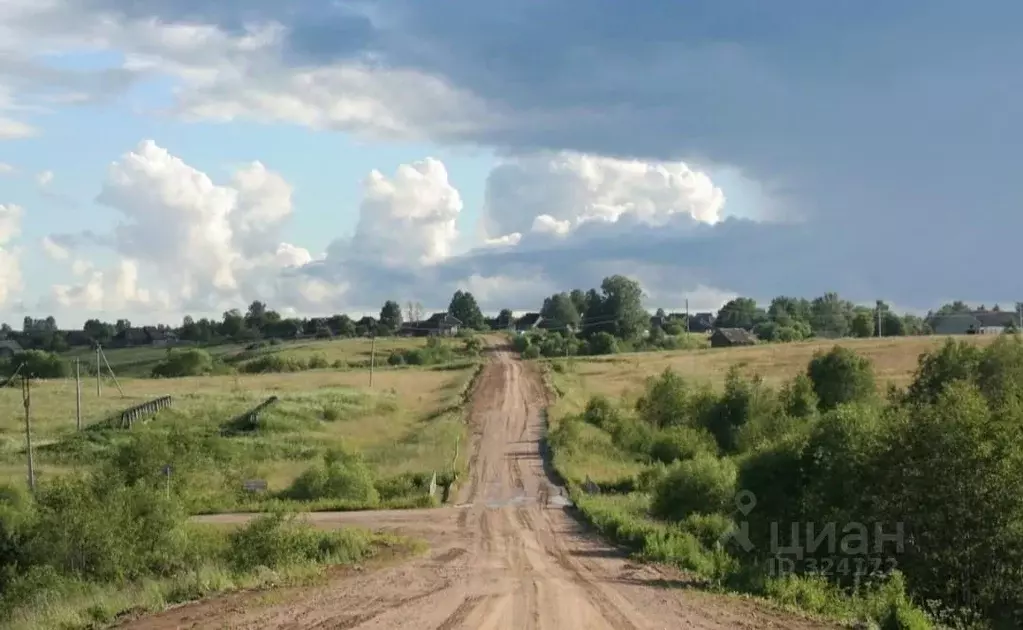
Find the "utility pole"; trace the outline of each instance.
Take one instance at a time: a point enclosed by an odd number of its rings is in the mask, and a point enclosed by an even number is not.
[[[373,386],[373,382],[375,366],[375,350],[376,334],[374,333],[372,337],[371,348],[371,361],[370,372],[369,387],[372,388]]]
[[[22,385],[23,401],[25,413],[26,449],[27,455],[28,481],[30,490],[34,495],[36,490],[35,479],[32,442],[31,437],[30,404],[30,394],[31,382],[29,376],[22,376]]]
[[[101,367],[100,346],[97,342],[96,349],[96,387],[97,397],[101,396]]]
[[[685,300],[685,313],[686,329],[686,333],[687,341],[690,334],[690,319],[689,306],[688,297]]]
[[[100,354],[114,383],[118,390],[121,396],[124,397],[124,393],[106,357],[104,352],[100,348]]]
[[[883,323],[882,312],[882,301],[878,300],[876,303],[877,319],[877,323],[878,337],[883,337],[883,331],[882,327]]]
[[[76,359],[75,363],[76,381],[76,426],[78,431],[82,429],[81,422],[81,389],[80,366],[80,359]]]

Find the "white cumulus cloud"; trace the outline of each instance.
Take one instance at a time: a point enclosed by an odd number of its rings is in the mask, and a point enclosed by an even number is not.
[[[498,236],[480,238],[475,249],[456,252],[463,201],[442,161],[432,158],[400,165],[390,176],[374,169],[365,177],[354,233],[336,238],[323,256],[315,258],[304,246],[283,241],[282,228],[294,212],[291,184],[260,161],[240,167],[226,183],[220,183],[148,139],[110,164],[98,201],[120,213],[118,224],[110,233],[48,236],[42,246],[52,259],[70,261],[74,280],[54,287],[51,297],[65,309],[168,313],[214,313],[261,300],[284,312],[314,313],[376,310],[385,299],[420,301],[428,308],[443,308],[456,289],[470,290],[485,309],[536,309],[545,296],[564,289],[595,287],[606,274],[626,273],[641,281],[656,305],[680,302],[682,295],[704,296],[704,302],[733,295],[672,264],[643,264],[643,254],[622,253],[613,260],[602,260],[584,226],[595,224],[612,234],[623,231],[614,243],[627,246],[635,224],[662,233],[673,231],[676,217],[712,225],[718,220],[725,196],[706,176],[679,163],[644,163],[577,154],[520,156],[495,168],[485,190],[487,220],[504,231]],[[109,247],[120,262],[112,269],[101,269],[84,254],[84,245]],[[552,238],[527,240],[541,232]]]
[[[97,201],[119,212],[122,218],[111,234],[91,239],[62,238],[61,243],[77,243],[87,240],[109,244],[121,261],[114,271],[95,270],[76,260],[75,276],[90,275],[84,285],[59,287],[53,291],[61,305],[97,309],[113,305],[152,306],[164,311],[170,308],[218,309],[223,305],[250,298],[257,289],[276,283],[280,269],[308,264],[311,260],[308,250],[280,241],[282,224],[292,213],[291,186],[280,176],[258,161],[239,169],[227,185],[220,184],[148,139],[110,165]],[[144,287],[161,286],[157,294]]]
[[[377,171],[373,170],[364,182],[364,195],[360,208],[359,221],[350,248],[351,256],[395,266],[431,265],[442,261],[451,255],[454,243],[458,236],[456,223],[463,206],[460,194],[449,182],[447,170],[441,161],[431,158],[400,166],[392,179]]]
[[[511,159],[494,169],[487,181],[485,216],[487,232],[490,237],[533,231],[563,236],[583,224],[593,222],[614,223],[628,219],[641,224],[658,226],[679,215],[687,216],[700,223],[714,224],[722,218],[725,196],[708,175],[681,162],[655,162],[627,160],[568,152],[552,154],[542,153]]]

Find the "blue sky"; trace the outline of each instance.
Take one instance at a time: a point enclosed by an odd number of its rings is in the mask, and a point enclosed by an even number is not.
[[[732,296],[816,295],[832,289],[859,303],[881,298],[905,309],[925,310],[951,299],[1007,304],[1023,297],[1012,270],[1023,217],[1016,154],[1023,138],[1023,77],[1016,67],[1023,51],[1017,32],[1023,5],[1008,0],[908,2],[693,2],[636,6],[610,2],[393,2],[211,3],[159,1],[61,0],[47,7],[19,1],[0,7],[0,162],[0,231],[2,320],[53,313],[71,326],[91,316],[167,322],[260,300],[301,314],[374,310],[384,299],[413,300],[441,309],[454,289],[471,289],[487,309],[533,309],[550,291],[597,285],[602,277],[619,271],[642,281],[651,306],[713,308]]]

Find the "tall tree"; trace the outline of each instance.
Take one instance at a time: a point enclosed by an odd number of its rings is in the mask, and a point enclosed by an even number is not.
[[[402,310],[399,304],[395,301],[391,300],[387,300],[384,304],[381,310],[379,320],[380,325],[386,330],[392,333],[396,332],[402,325]]]
[[[765,317],[757,306],[756,301],[751,298],[739,297],[726,303],[719,311],[714,326],[721,328],[739,328],[750,330]]]
[[[852,316],[852,304],[843,300],[835,292],[829,292],[813,300],[811,304],[811,324],[814,334],[823,337],[844,337],[849,333]]]
[[[222,320],[220,327],[220,332],[227,337],[236,337],[241,333],[245,326],[245,320],[238,309],[231,309],[223,313]]]
[[[577,326],[580,320],[580,315],[576,307],[569,294],[562,292],[551,296],[545,299],[541,309],[541,315],[547,320],[551,320],[556,327]]]
[[[577,312],[580,316],[584,316],[587,310],[587,293],[580,289],[574,289],[570,292],[569,296]]]
[[[266,324],[267,307],[265,303],[257,300],[250,304],[244,317],[245,326],[254,330],[261,331],[265,328]]]
[[[850,332],[854,337],[865,338],[873,336],[876,328],[876,317],[871,311],[864,309],[858,309],[852,319],[850,325]]]
[[[96,319],[88,319],[83,326],[83,331],[91,338],[95,341],[101,344],[106,344],[114,336],[115,332],[114,326]]]
[[[356,335],[356,326],[354,321],[346,314],[336,314],[327,319],[327,324],[338,336],[347,337],[352,337]]]
[[[513,312],[509,309],[502,309],[498,315],[496,322],[497,328],[501,329],[505,329],[510,327],[512,323],[513,317]]]
[[[485,319],[480,309],[474,296],[468,291],[457,290],[454,294],[449,305],[448,312],[454,317],[461,321],[463,326],[470,329],[482,330],[485,326]]]
[[[772,300],[767,313],[769,318],[781,326],[791,326],[796,322],[805,322],[809,324],[811,317],[811,304],[807,299],[784,296],[778,296]]]
[[[649,325],[649,315],[641,303],[644,296],[640,283],[622,275],[614,275],[604,278],[601,284],[601,292],[597,298],[597,305],[590,304],[587,311],[595,311],[593,319],[587,312],[588,328],[587,333],[608,332],[622,339],[631,339],[640,335]]]

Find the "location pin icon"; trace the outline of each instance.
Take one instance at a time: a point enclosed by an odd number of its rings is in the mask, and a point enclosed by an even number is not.
[[[756,505],[756,497],[751,491],[745,490],[741,490],[736,493],[735,500],[738,510],[745,516],[749,514]]]

